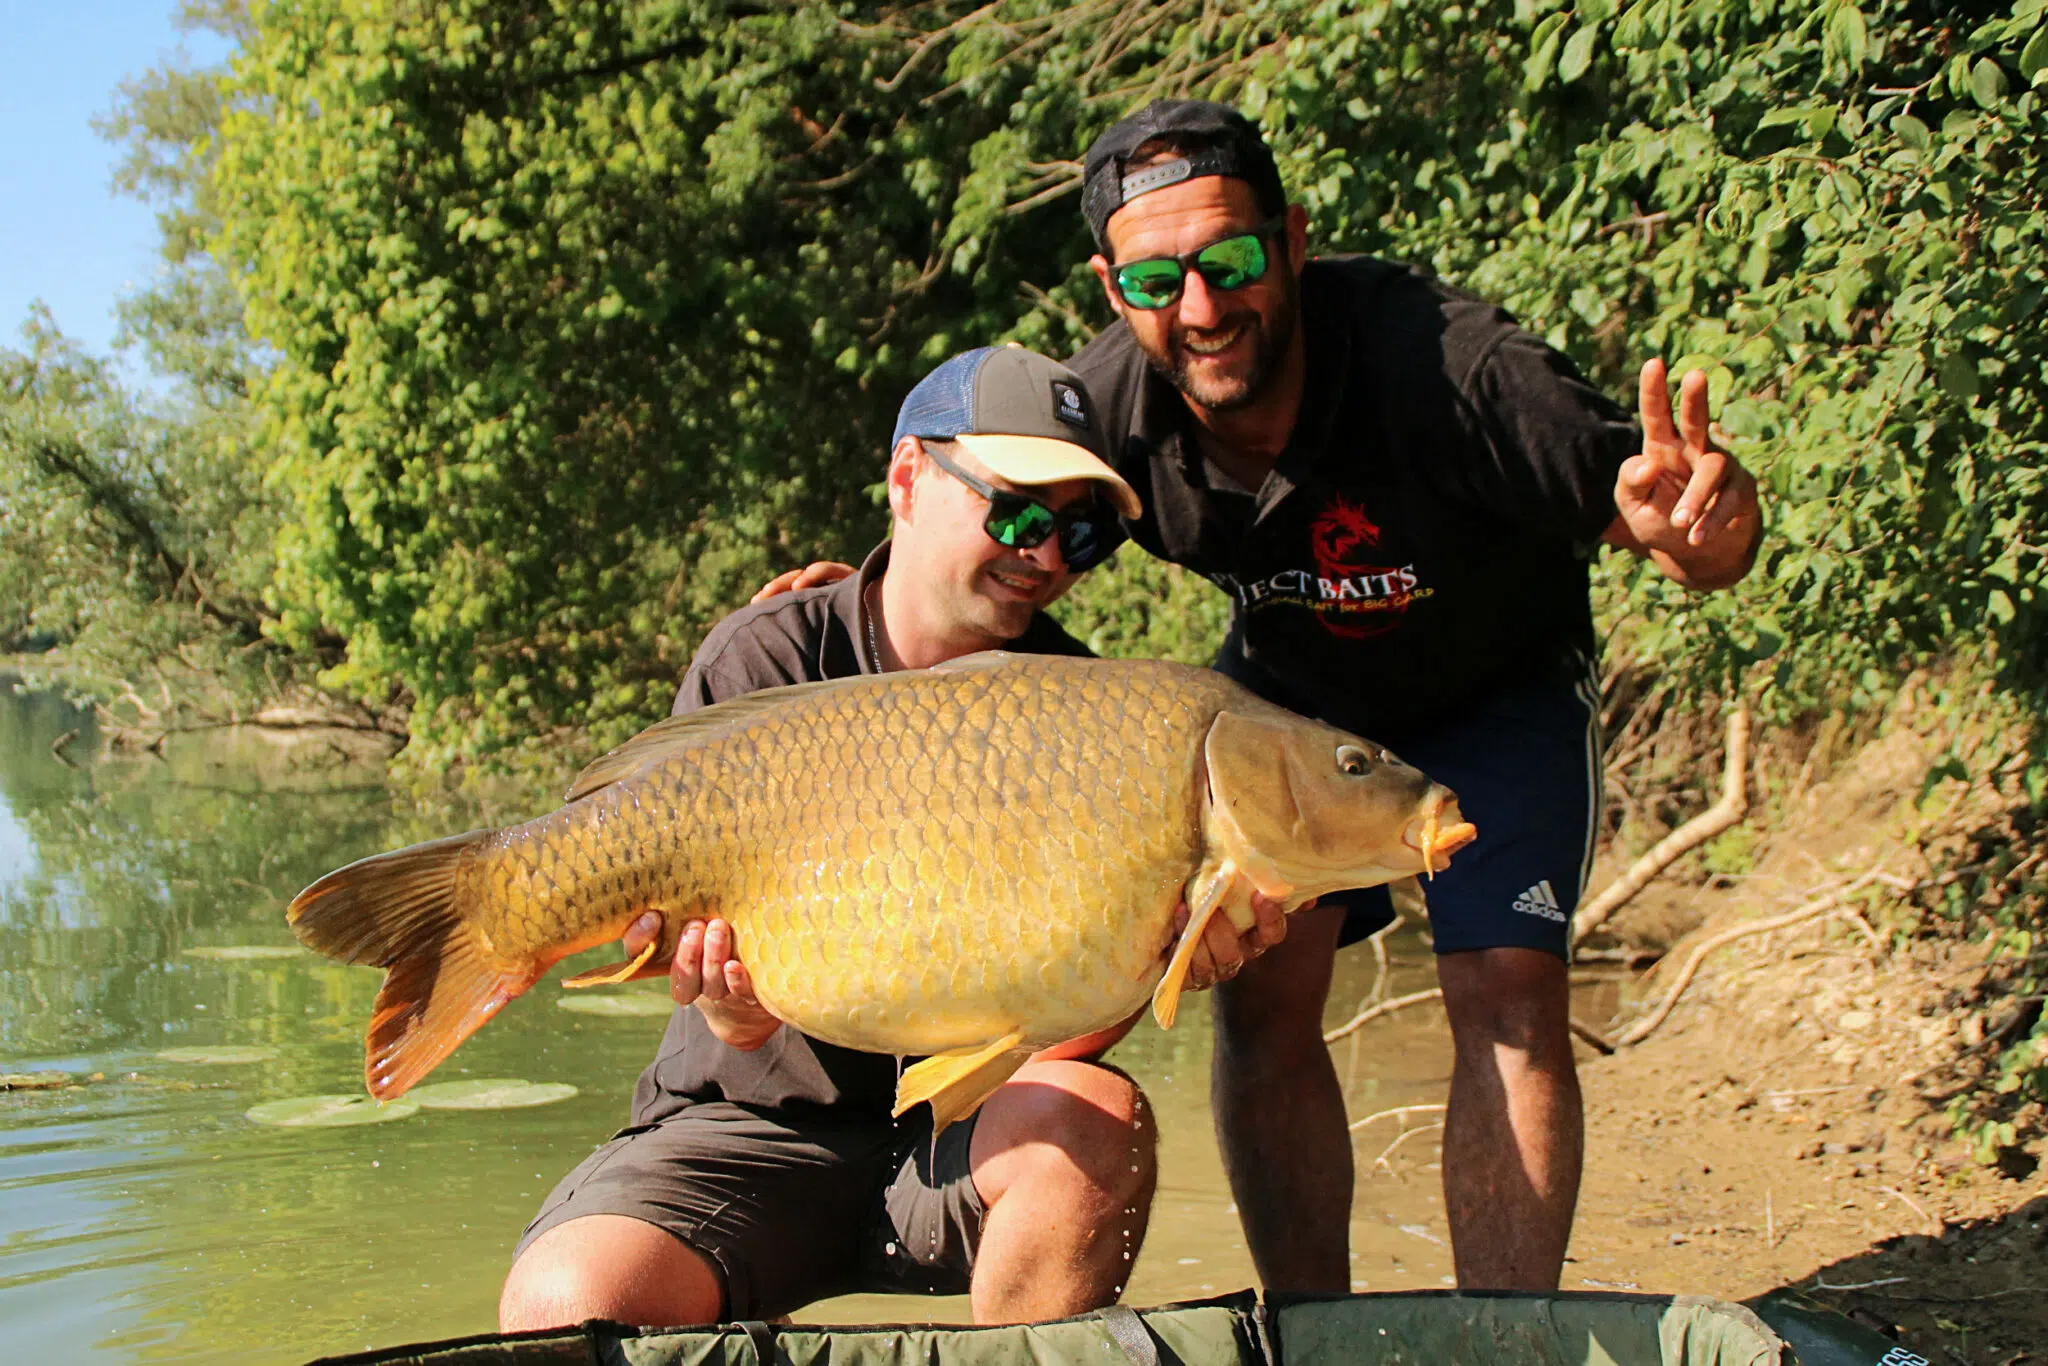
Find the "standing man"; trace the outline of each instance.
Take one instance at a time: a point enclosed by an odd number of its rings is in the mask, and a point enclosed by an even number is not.
[[[1675,425],[1661,361],[1642,367],[1639,430],[1560,355],[1485,302],[1395,264],[1358,256],[1308,259],[1304,209],[1287,204],[1271,153],[1247,119],[1216,103],[1161,100],[1108,129],[1086,153],[1082,207],[1099,250],[1091,262],[1118,320],[1072,360],[1103,410],[1112,460],[1146,506],[1129,531],[1149,552],[1201,572],[1233,596],[1232,627],[1216,666],[1275,702],[1376,739],[1453,788],[1483,837],[1426,890],[1455,1055],[1442,1170],[1456,1266],[1462,1288],[1556,1288],[1582,1168],[1582,1112],[1568,1029],[1569,924],[1590,864],[1599,803],[1598,700],[1586,565],[1600,540],[1645,555],[1687,588],[1724,588],[1749,571],[1761,531],[1755,480],[1709,442],[1705,375],[1685,376]],[[1221,1144],[1253,1257],[1268,1289],[1348,1290],[1348,1223],[1355,1175],[1342,1097],[1320,1027],[1335,951],[1387,916],[1383,891],[1297,917],[1284,942],[1219,989],[1212,1089]]]
[[[898,1060],[835,1047],[790,1030],[759,1006],[722,920],[686,927],[670,973],[680,1008],[636,1090],[631,1124],[558,1185],[521,1241],[500,1302],[501,1328],[511,1331],[606,1319],[647,1325],[777,1317],[818,1298],[851,1292],[970,1293],[977,1323],[1025,1321],[1082,1313],[1115,1301],[1144,1236],[1154,1177],[1154,1135],[1135,1084],[1091,1061],[1122,1029],[1041,1052],[968,1119],[932,1140],[929,1106],[891,1120]],[[1118,543],[1115,520],[1141,511],[1132,489],[1103,462],[1100,429],[1085,388],[1067,368],[1020,348],[984,348],[948,360],[914,388],[902,406],[886,478],[894,532],[853,578],[744,609],[719,623],[696,654],[673,710],[680,714],[774,686],[931,665],[990,647],[1070,656],[1088,653],[1042,611]],[[632,953],[661,931],[652,913],[628,937]]]

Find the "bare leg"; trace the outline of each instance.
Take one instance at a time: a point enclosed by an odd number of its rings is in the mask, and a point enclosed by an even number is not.
[[[722,1305],[723,1284],[709,1260],[657,1226],[627,1216],[598,1214],[566,1221],[537,1238],[516,1261],[501,1292],[500,1331],[512,1332],[576,1324],[593,1317],[631,1324],[683,1325],[718,1322]]]
[[[1155,1132],[1139,1088],[1114,1071],[1077,1060],[1030,1062],[987,1101],[976,1124],[970,1151],[973,1179],[987,1211],[970,1290],[976,1323],[1025,1322],[1084,1313],[1117,1300],[1144,1238],[1156,1174]]]
[[[1212,1067],[1212,1099],[1226,1169],[1255,1266],[1267,1291],[1342,1292],[1349,1290],[1348,1232],[1354,1180],[1353,1158],[1341,1086],[1322,1034],[1322,1016],[1344,909],[1333,907],[1298,913],[1284,940],[1216,990],[1217,1044]]]
[[[1583,1163],[1583,1113],[1568,1027],[1568,969],[1561,959],[1536,949],[1502,948],[1443,955],[1437,960],[1456,1051],[1444,1147],[1442,1180],[1460,1289],[1555,1290],[1569,1238]]]

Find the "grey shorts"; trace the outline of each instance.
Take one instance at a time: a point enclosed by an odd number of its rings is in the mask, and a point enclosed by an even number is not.
[[[973,1119],[949,1126],[933,1150],[928,1107],[921,1106],[899,1121],[803,1118],[721,1102],[693,1105],[654,1124],[626,1128],[591,1154],[554,1188],[520,1241],[515,1259],[541,1234],[567,1221],[593,1214],[625,1215],[659,1227],[710,1260],[723,1279],[725,1320],[770,1318],[830,1296],[854,1292],[956,1294],[967,1291],[986,1212],[969,1171]]]

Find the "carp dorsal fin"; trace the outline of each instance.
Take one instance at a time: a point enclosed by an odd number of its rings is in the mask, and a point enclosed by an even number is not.
[[[974,671],[998,668],[1025,657],[1017,652],[1001,650],[986,650],[952,658],[931,666],[925,671],[931,673],[949,673]]]
[[[947,1125],[972,1115],[986,1099],[1004,1084],[1028,1059],[1032,1050],[1022,1046],[1022,1034],[1013,1031],[989,1044],[930,1056],[906,1069],[899,1079],[893,1114],[899,1117],[920,1102],[929,1101],[932,1107],[934,1141]]]
[[[860,675],[766,689],[659,721],[586,766],[573,781],[564,798],[565,803],[578,800],[649,765],[726,734],[761,715],[804,698],[871,685],[877,680],[873,675]]]

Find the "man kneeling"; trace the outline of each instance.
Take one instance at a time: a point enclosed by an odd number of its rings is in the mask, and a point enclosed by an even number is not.
[[[687,926],[670,972],[678,1009],[636,1090],[631,1124],[562,1180],[522,1239],[500,1303],[501,1328],[512,1331],[598,1319],[672,1325],[776,1317],[820,1298],[854,1292],[969,1294],[977,1323],[1021,1322],[1081,1313],[1115,1301],[1143,1240],[1155,1176],[1155,1138],[1140,1090],[1123,1074],[1092,1061],[1126,1026],[1039,1053],[968,1120],[948,1127],[934,1145],[927,1105],[892,1120],[897,1060],[835,1047],[783,1026],[758,1005],[722,920]],[[900,412],[887,474],[893,537],[869,555],[857,576],[743,608],[714,628],[693,660],[674,708],[678,714],[774,686],[931,665],[985,648],[1081,656],[1088,652],[1041,611],[1116,545],[1115,514],[1138,515],[1138,497],[1103,461],[1100,429],[1083,384],[1063,366],[1017,347],[975,350],[948,360],[911,391]],[[1275,915],[1242,943],[1217,920],[1196,965],[1198,982],[1226,974],[1280,933]],[[633,954],[661,929],[650,913],[626,941]]]

